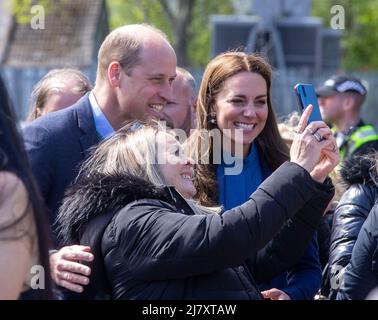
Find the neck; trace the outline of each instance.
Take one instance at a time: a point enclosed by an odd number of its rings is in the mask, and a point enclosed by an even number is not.
[[[119,104],[114,93],[107,85],[96,85],[94,89],[93,88],[93,93],[100,108],[111,125],[115,131],[121,128],[128,119],[121,113]]]
[[[356,125],[360,122],[360,118],[357,116],[348,116],[350,117],[346,117],[343,119],[338,120],[340,121],[335,121],[334,125],[335,127],[337,132],[346,132],[351,126],[355,126]]]
[[[239,144],[235,143],[232,139],[231,144],[231,155],[238,158],[240,157],[240,151],[242,151],[242,157],[243,159],[247,157],[249,153],[252,143],[248,145],[249,144]]]

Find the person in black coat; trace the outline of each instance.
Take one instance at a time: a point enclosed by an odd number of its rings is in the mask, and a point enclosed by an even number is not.
[[[58,223],[63,242],[67,244],[78,243],[91,246],[96,258],[92,266],[91,285],[87,290],[104,291],[114,299],[262,299],[255,281],[263,281],[281,273],[301,257],[317,226],[328,203],[333,196],[334,188],[326,176],[337,163],[339,158],[331,133],[325,132],[325,140],[318,142],[311,134],[319,127],[325,128],[323,123],[312,123],[305,129],[310,109],[304,114],[299,136],[293,143],[291,162],[286,162],[271,175],[245,203],[220,215],[219,208],[201,206],[192,199],[197,192],[192,181],[194,173],[192,165],[172,132],[163,131],[148,125],[132,131],[125,129],[101,143],[81,168],[81,174],[75,184],[68,191],[59,212]]]
[[[330,292],[329,297],[334,300],[341,284],[345,266],[349,263],[354,246],[362,226],[368,216],[370,211],[378,199],[378,177],[376,167],[376,152],[364,155],[357,155],[343,161],[340,173],[343,183],[347,187],[347,191],[343,194],[335,211],[333,220],[328,267],[328,280],[330,288]]]
[[[362,227],[354,246],[349,264],[346,266],[341,287],[337,295],[337,300],[359,300],[367,298],[368,294],[376,287],[378,286],[378,205],[375,205],[372,209]]]

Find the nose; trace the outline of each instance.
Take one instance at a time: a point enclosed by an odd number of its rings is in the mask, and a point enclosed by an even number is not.
[[[246,117],[254,117],[256,116],[256,112],[255,107],[253,103],[253,102],[249,104],[245,107],[243,114]]]
[[[182,157],[182,159],[181,163],[184,165],[192,167],[194,164],[194,160],[186,155],[185,153]]]
[[[173,91],[172,84],[168,79],[166,82],[165,80],[161,87],[159,94],[165,101],[169,101],[173,99]]]

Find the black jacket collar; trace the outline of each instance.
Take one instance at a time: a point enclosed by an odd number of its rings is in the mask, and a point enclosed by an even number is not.
[[[133,201],[144,199],[155,199],[163,201],[176,208],[181,212],[187,214],[194,214],[191,208],[187,202],[174,187],[157,187],[142,178],[126,174],[118,175],[107,175],[99,174],[90,178],[82,176],[67,191],[58,215],[55,225],[59,232],[62,243],[75,243],[78,239],[80,230],[83,225],[93,218],[111,211],[115,212],[121,209]]]

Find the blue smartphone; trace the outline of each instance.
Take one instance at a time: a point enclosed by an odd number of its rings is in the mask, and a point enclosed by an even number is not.
[[[314,87],[310,84],[305,84],[299,83],[295,85],[294,90],[295,90],[299,106],[301,107],[301,109],[302,113],[304,109],[310,104],[313,106],[313,109],[308,121],[309,123],[315,121],[323,121],[321,115],[318,102],[316,93]]]

